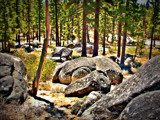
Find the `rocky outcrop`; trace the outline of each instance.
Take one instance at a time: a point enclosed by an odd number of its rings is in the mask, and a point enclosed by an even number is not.
[[[145,93],[137,97],[130,102],[125,108],[120,115],[118,119],[119,120],[160,120],[160,101],[159,103],[160,97],[160,90],[155,91],[146,93]]]
[[[0,53],[0,93],[2,97],[3,101],[7,102],[8,103],[12,102],[13,103],[20,104],[24,102],[27,97],[27,81],[26,68],[23,62],[19,59],[10,55],[6,54]]]
[[[81,118],[79,119],[82,120],[86,120],[90,119],[91,120],[107,119],[113,119],[118,118],[118,117],[122,111],[126,108],[127,104],[133,99],[137,97],[137,96],[147,92],[156,90],[160,90],[160,56],[156,56],[158,57],[153,58],[141,67],[139,69],[136,74],[135,74],[130,78],[126,81],[117,86],[114,90],[111,91],[99,100],[83,113]]]
[[[83,96],[88,94],[92,91],[104,91],[102,92],[106,93],[110,91],[111,83],[111,81],[106,76],[104,72],[95,70],[95,71],[92,72],[86,76],[69,85],[65,90],[65,96]]]
[[[65,84],[69,84],[74,81],[75,81],[76,78],[78,81],[77,77],[80,78],[85,77],[86,73],[88,72],[89,75],[90,71],[99,70],[100,70],[106,73],[108,76],[111,82],[114,83],[116,80],[117,82],[115,83],[121,83],[123,78],[120,67],[114,62],[108,58],[103,56],[97,56],[99,57],[89,58],[85,58],[83,57],[75,59],[61,65],[60,69],[54,71],[53,80],[54,83],[54,78],[56,78],[59,79],[61,83]],[[81,75],[78,76],[77,73],[78,72],[82,72],[84,73],[81,77]],[[85,68],[85,70],[81,70]],[[80,69],[81,67],[82,69]],[[87,71],[85,72],[83,71]],[[58,74],[58,78],[57,77]],[[73,81],[72,80],[73,77]],[[56,77],[55,76],[56,74]]]
[[[82,99],[81,101],[80,99],[79,101],[75,103],[72,107],[71,112],[73,114],[77,114],[81,107],[83,103]]]
[[[77,113],[78,117],[79,116],[87,109],[102,97],[105,95],[106,94],[104,94],[100,91],[92,91],[87,97],[86,99],[82,104],[80,108]]]

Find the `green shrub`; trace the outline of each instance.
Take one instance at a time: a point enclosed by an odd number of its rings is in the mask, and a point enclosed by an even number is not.
[[[20,58],[25,64],[26,65],[27,73],[28,81],[30,81],[28,82],[33,81],[34,77],[36,73],[37,68],[38,68],[40,57],[39,55],[34,53],[35,52],[31,53],[27,53],[23,50],[21,50],[19,51],[14,53],[13,55]],[[41,80],[46,81],[51,79],[52,78],[52,74],[54,70],[56,63],[48,59],[46,59],[43,71],[41,76]]]
[[[41,78],[43,81],[46,81],[51,79],[52,77],[52,75],[56,65],[56,62],[51,61],[53,60],[47,59],[46,59],[43,71]]]

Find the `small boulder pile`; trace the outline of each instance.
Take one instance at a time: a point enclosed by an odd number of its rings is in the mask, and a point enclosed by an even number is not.
[[[52,57],[49,59],[56,61],[63,61],[70,60],[72,55],[73,50],[69,49],[71,48],[61,47],[55,47],[54,50],[53,54],[52,52]]]

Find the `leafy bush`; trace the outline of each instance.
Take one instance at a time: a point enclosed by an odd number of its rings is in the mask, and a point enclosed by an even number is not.
[[[32,53],[27,53],[23,50],[19,50],[19,51],[14,53],[13,55],[20,58],[25,64],[26,65],[27,73],[28,81],[33,81],[34,77],[36,73],[36,69],[37,70],[40,58],[39,54],[35,54],[34,52]],[[43,71],[41,76],[41,80],[46,81],[51,79],[52,78],[52,74],[54,70],[56,63],[48,59],[46,59]]]

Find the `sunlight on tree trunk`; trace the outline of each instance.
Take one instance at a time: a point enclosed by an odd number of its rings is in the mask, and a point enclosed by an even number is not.
[[[43,48],[42,51],[40,60],[39,65],[37,70],[36,75],[34,79],[31,93],[34,97],[35,95],[36,97],[37,93],[40,80],[44,65],[45,60],[47,55],[47,51],[49,39],[50,32],[49,28],[50,30],[49,25],[49,15],[48,4],[48,0],[46,0],[46,40],[44,40]]]
[[[122,51],[121,60],[121,64],[124,64],[125,54],[126,41],[127,33],[127,21],[125,21],[124,30],[123,40]]]

